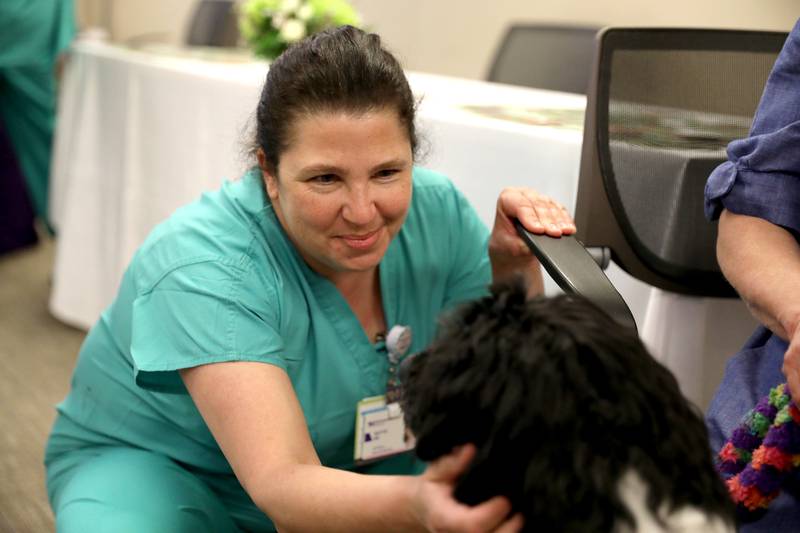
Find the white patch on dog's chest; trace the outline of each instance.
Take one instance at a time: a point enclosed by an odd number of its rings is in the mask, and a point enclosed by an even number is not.
[[[671,513],[667,513],[666,505],[662,507],[661,515],[666,527],[662,526],[656,519],[647,506],[646,499],[648,490],[646,485],[639,475],[633,471],[629,471],[621,480],[619,486],[619,494],[636,521],[637,526],[634,531],[625,523],[618,524],[613,533],[734,533],[735,529],[728,526],[718,518],[708,515],[698,508],[692,507],[683,507]]]

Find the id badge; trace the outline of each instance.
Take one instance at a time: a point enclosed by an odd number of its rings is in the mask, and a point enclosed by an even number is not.
[[[355,435],[354,460],[356,464],[363,464],[403,453],[413,449],[415,445],[415,440],[411,434],[406,431],[402,409],[397,402],[387,403],[384,395],[364,398],[357,405]]]

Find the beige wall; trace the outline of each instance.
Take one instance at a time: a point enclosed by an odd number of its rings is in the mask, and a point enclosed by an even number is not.
[[[681,26],[789,30],[800,15],[800,2],[796,0],[672,0],[668,1],[638,0],[498,0],[491,2],[472,0],[408,0],[401,2],[386,0],[354,0],[365,17],[404,60],[405,65],[410,69],[479,78],[484,76],[493,53],[507,25],[515,21],[531,21],[607,25]]]
[[[800,2],[796,0],[673,0],[667,1],[637,0],[495,0],[491,2],[473,0],[352,0],[371,29],[381,34],[408,69],[476,78],[484,76],[491,58],[506,25],[516,21],[531,21],[607,25],[678,26],[781,30],[788,31],[800,14]],[[194,0],[76,0],[82,21],[98,23],[111,18],[111,33],[114,40],[149,39],[172,42],[180,42]]]
[[[76,0],[80,27],[100,26],[107,30],[114,41],[121,42],[130,42],[140,40],[180,43],[195,0]]]

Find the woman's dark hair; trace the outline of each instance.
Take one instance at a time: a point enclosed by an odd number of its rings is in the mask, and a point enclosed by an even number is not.
[[[395,109],[402,124],[406,129],[413,153],[417,152],[417,140],[414,123],[415,103],[402,67],[392,54],[382,47],[380,37],[348,25],[319,32],[290,47],[271,64],[257,107],[255,148],[263,149],[270,172],[277,172],[280,156],[288,146],[291,127],[299,116],[326,111],[359,113],[383,109]]]

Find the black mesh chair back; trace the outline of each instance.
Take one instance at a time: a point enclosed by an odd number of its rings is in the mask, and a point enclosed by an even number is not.
[[[730,141],[747,135],[767,77],[788,34],[776,32],[736,31],[691,29],[608,29],[600,32],[592,86],[588,97],[576,214],[577,238],[587,247],[601,246],[610,248],[612,259],[632,276],[661,289],[698,296],[733,297],[737,295],[721,274],[715,254],[716,224],[707,223],[703,213],[704,185],[711,171],[726,158],[726,146]]]
[[[198,46],[233,47],[237,45],[239,38],[238,24],[233,0],[202,0],[197,2],[190,20],[186,41],[187,45]]]
[[[637,328],[630,309],[600,268],[611,259],[632,276],[658,288],[687,295],[711,297],[737,297],[735,291],[725,280],[716,261],[716,224],[708,223],[703,214],[704,188],[709,173],[726,158],[725,147],[731,140],[746,136],[770,70],[786,38],[787,33],[690,29],[606,29],[599,33],[586,109],[581,165],[575,214],[577,235],[559,238],[530,234],[517,223],[519,233],[557,284],[566,292],[586,296],[623,326]]]
[[[509,28],[494,57],[487,79],[490,81],[560,91],[585,94],[588,86],[595,46],[595,36],[599,28],[594,27],[533,25],[518,24]]]

